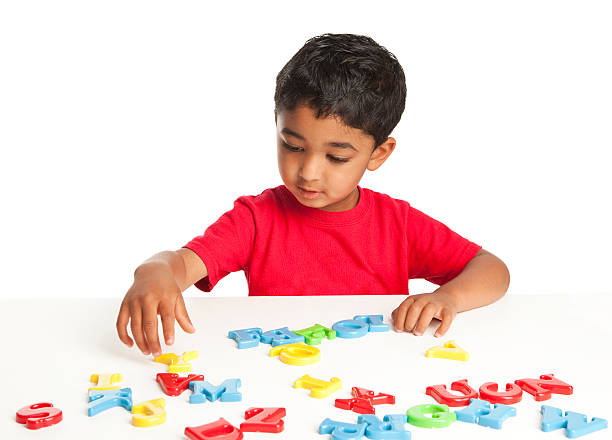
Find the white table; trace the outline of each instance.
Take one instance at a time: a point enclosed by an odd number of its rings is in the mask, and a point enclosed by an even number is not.
[[[199,351],[191,372],[202,374],[215,385],[228,378],[241,378],[242,402],[189,404],[189,390],[177,397],[166,396],[155,381],[156,374],[168,368],[121,344],[115,334],[115,320],[120,300],[2,300],[2,388],[0,432],[6,439],[106,439],[111,438],[184,439],[184,428],[213,422],[222,417],[238,427],[247,407],[286,407],[285,430],[279,434],[245,433],[244,439],[330,439],[329,435],[317,435],[318,425],[327,418],[356,424],[358,414],[333,407],[334,398],[349,398],[352,385],[396,395],[396,404],[376,406],[376,415],[399,414],[416,405],[435,401],[424,393],[427,386],[465,379],[475,388],[490,381],[504,385],[517,379],[551,373],[574,386],[573,396],[555,395],[547,402],[538,402],[527,392],[516,406],[518,416],[506,420],[501,431],[457,421],[446,429],[430,430],[407,425],[413,440],[446,438],[565,439],[563,430],[546,433],[539,430],[541,403],[564,409],[612,420],[609,386],[611,328],[607,316],[612,307],[612,295],[578,296],[508,296],[491,306],[460,314],[443,339],[433,338],[433,326],[421,337],[395,332],[371,333],[362,338],[326,340],[320,345],[321,362],[303,367],[287,365],[269,356],[270,345],[240,350],[226,334],[230,330],[257,326],[267,330],[287,326],[294,331],[318,323],[328,326],[358,314],[383,314],[388,323],[391,312],[404,297],[396,296],[220,298],[208,297],[186,299],[197,333],[185,335],[177,325],[176,343],[163,352]],[[150,429],[131,426],[131,414],[122,408],[114,408],[92,417],[87,417],[87,393],[91,373],[123,373],[122,387],[131,387],[135,403],[166,397],[167,423]],[[57,425],[32,432],[14,421],[16,411],[22,406],[48,400],[63,411],[64,420]],[[342,380],[343,389],[322,400],[309,397],[309,390],[292,388],[293,381],[306,374],[326,381],[335,376]],[[425,350],[451,338],[470,353],[469,362],[425,358]],[[611,428],[585,437],[595,440],[612,438]]]

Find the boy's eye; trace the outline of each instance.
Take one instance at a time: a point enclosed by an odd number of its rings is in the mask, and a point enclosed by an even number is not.
[[[331,161],[339,163],[345,163],[349,161],[349,159],[347,158],[339,158],[332,155],[328,155]],[[303,149],[299,147],[295,147],[288,144],[283,141],[281,141],[284,147],[288,150],[293,152],[297,152],[301,150]]]
[[[299,147],[295,147],[288,144],[283,141],[282,143],[286,149],[290,150],[291,151],[299,151],[300,149]]]

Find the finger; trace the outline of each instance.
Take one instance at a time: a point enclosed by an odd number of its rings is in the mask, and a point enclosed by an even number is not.
[[[142,308],[139,302],[133,302],[129,304],[131,320],[130,320],[132,335],[136,343],[136,344],[143,354],[147,355],[150,353],[149,348],[142,330]]]
[[[399,332],[404,331],[404,325],[406,314],[414,300],[414,299],[409,297],[400,304],[400,305],[392,314],[394,320],[394,324],[395,330]]]
[[[127,327],[129,320],[130,315],[128,306],[125,300],[124,300],[121,305],[116,324],[118,335],[120,339],[123,343],[129,347],[133,347],[133,340],[129,336],[127,332]]]
[[[435,337],[439,337],[444,335],[448,330],[454,318],[454,315],[446,310],[447,309],[443,309],[441,313],[441,323],[434,335]]]
[[[155,300],[148,300],[145,304],[143,311],[142,326],[147,342],[149,348],[154,357],[161,356],[161,349],[158,334],[158,329],[157,308],[159,303]]]
[[[436,311],[437,307],[433,304],[429,303],[422,309],[413,333],[417,336],[421,335],[425,332],[432,320]]]
[[[422,301],[414,301],[410,308],[407,311],[405,320],[404,325],[404,330],[408,332],[412,332],[415,328],[418,319],[424,306],[425,306],[426,302]]]
[[[163,331],[165,341],[166,345],[171,345],[174,341],[174,324],[175,320],[174,309],[173,304],[169,304],[168,301],[163,301],[160,305],[159,311],[160,313]]]
[[[190,333],[195,333],[195,328],[192,323],[188,314],[184,301],[182,294],[179,294],[177,300],[175,308],[175,313],[176,319],[179,324],[184,331]]]

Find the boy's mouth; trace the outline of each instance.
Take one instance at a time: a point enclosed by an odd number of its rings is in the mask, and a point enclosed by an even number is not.
[[[317,198],[320,194],[320,192],[318,191],[313,191],[307,190],[303,188],[298,186],[298,188],[302,196],[307,199],[313,199]]]

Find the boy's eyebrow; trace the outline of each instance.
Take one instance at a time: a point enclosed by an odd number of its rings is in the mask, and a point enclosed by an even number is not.
[[[328,142],[327,145],[334,147],[348,149],[352,149],[357,152],[359,151],[351,144],[347,142]],[[303,136],[296,132],[288,128],[284,127],[281,131],[282,133],[293,136],[299,139],[304,140],[306,139]]]

